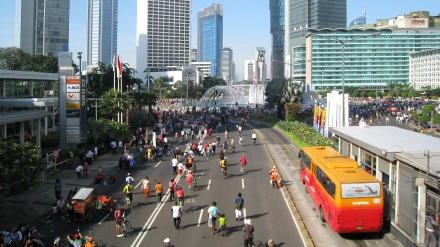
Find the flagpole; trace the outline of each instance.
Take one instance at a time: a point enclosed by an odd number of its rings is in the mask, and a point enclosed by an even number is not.
[[[113,60],[113,65],[112,63],[114,78],[113,78],[114,80],[114,85],[113,89],[116,90],[116,55],[114,55]]]

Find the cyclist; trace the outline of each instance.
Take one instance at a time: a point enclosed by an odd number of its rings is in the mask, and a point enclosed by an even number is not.
[[[253,132],[252,137],[254,144],[255,146],[256,142],[257,136],[255,132],[254,134]]]
[[[232,152],[235,152],[235,143],[233,139],[231,139],[230,145]]]
[[[228,144],[226,140],[225,141],[223,144],[223,149],[225,153],[226,153],[226,152],[228,148]]]
[[[126,199],[129,210],[130,209],[132,200],[133,199],[132,195],[133,191],[133,186],[130,184],[128,184],[124,187],[123,192],[126,193]]]
[[[224,173],[224,178],[228,177],[227,176],[227,159],[228,158],[224,157],[225,158],[220,161],[220,165],[222,170],[223,175]]]
[[[192,188],[193,178],[194,178],[192,173],[191,170],[189,170],[187,175],[186,176],[187,181],[188,185],[189,190],[190,189]]]
[[[122,217],[121,208],[118,207],[115,211],[114,214],[116,222],[116,233],[117,237],[122,237],[123,235],[124,234],[120,234],[120,228],[123,220]]]
[[[240,133],[239,140],[240,145],[243,145],[243,137]]]
[[[126,184],[132,184],[134,181],[133,176],[132,178],[131,173],[128,173],[125,182],[126,180]]]
[[[243,174],[245,171],[245,169],[247,164],[247,160],[245,156],[246,155],[242,155],[242,157],[240,159],[241,166],[240,170]]]
[[[180,185],[176,185],[176,191],[178,202],[181,203],[179,204],[183,206],[184,204],[184,192],[181,186]]]

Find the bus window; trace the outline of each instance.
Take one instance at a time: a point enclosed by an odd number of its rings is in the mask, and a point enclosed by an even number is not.
[[[334,198],[335,196],[335,186],[334,182],[330,179],[328,177],[318,166],[317,168],[317,172],[316,177],[317,179],[324,188],[328,194]]]
[[[310,158],[307,154],[303,153],[301,155],[301,160],[302,164],[304,164],[307,168],[308,169],[310,170],[311,163],[311,159]]]

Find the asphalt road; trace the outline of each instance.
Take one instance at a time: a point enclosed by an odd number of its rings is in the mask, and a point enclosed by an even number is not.
[[[127,238],[117,238],[115,232],[115,223],[113,215],[95,209],[91,222],[85,223],[68,223],[64,220],[56,221],[43,225],[39,231],[46,233],[47,239],[52,239],[56,236],[61,236],[65,244],[65,235],[74,233],[79,229],[84,234],[88,235],[92,234],[95,239],[102,242],[106,247],[115,246],[162,246],[164,238],[170,238],[173,244],[180,247],[207,246],[241,246],[243,242],[243,221],[236,221],[234,213],[234,200],[238,192],[242,192],[245,203],[243,212],[245,217],[252,220],[255,230],[254,234],[257,246],[271,238],[280,246],[305,246],[299,232],[288,203],[285,199],[282,190],[272,188],[269,183],[269,171],[272,165],[266,147],[260,141],[256,146],[251,143],[252,130],[246,126],[243,131],[244,137],[244,146],[238,145],[238,131],[230,131],[228,143],[232,137],[236,143],[236,153],[227,153],[229,165],[228,170],[228,178],[223,178],[218,161],[218,155],[213,156],[208,160],[203,157],[196,157],[197,169],[198,187],[196,191],[192,191],[187,188],[185,177],[176,176],[176,180],[184,187],[186,200],[180,230],[174,229],[171,213],[172,202],[157,204],[155,196],[145,198],[141,189],[141,180],[148,175],[153,188],[159,178],[168,190],[168,180],[172,177],[170,159],[148,163],[138,159],[136,165],[131,172],[135,180],[134,205],[141,205],[130,210],[125,210],[127,219],[131,222],[132,227]],[[229,235],[225,237],[218,235],[211,235],[207,223],[207,208],[216,200],[220,213],[224,213],[228,219],[227,224]],[[109,185],[98,185],[95,190],[96,195],[109,195],[116,199],[125,209],[123,189],[126,172],[113,170],[117,183]],[[239,159],[244,153],[248,160],[248,173],[244,175],[240,173]],[[182,151],[186,142],[179,142]],[[221,142],[224,142],[224,134],[220,132]],[[215,135],[207,140],[213,140]],[[162,200],[169,199],[167,195]]]

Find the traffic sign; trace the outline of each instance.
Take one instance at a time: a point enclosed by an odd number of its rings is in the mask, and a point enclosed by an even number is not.
[[[58,159],[59,157],[59,151],[54,151],[53,154],[54,159]]]

